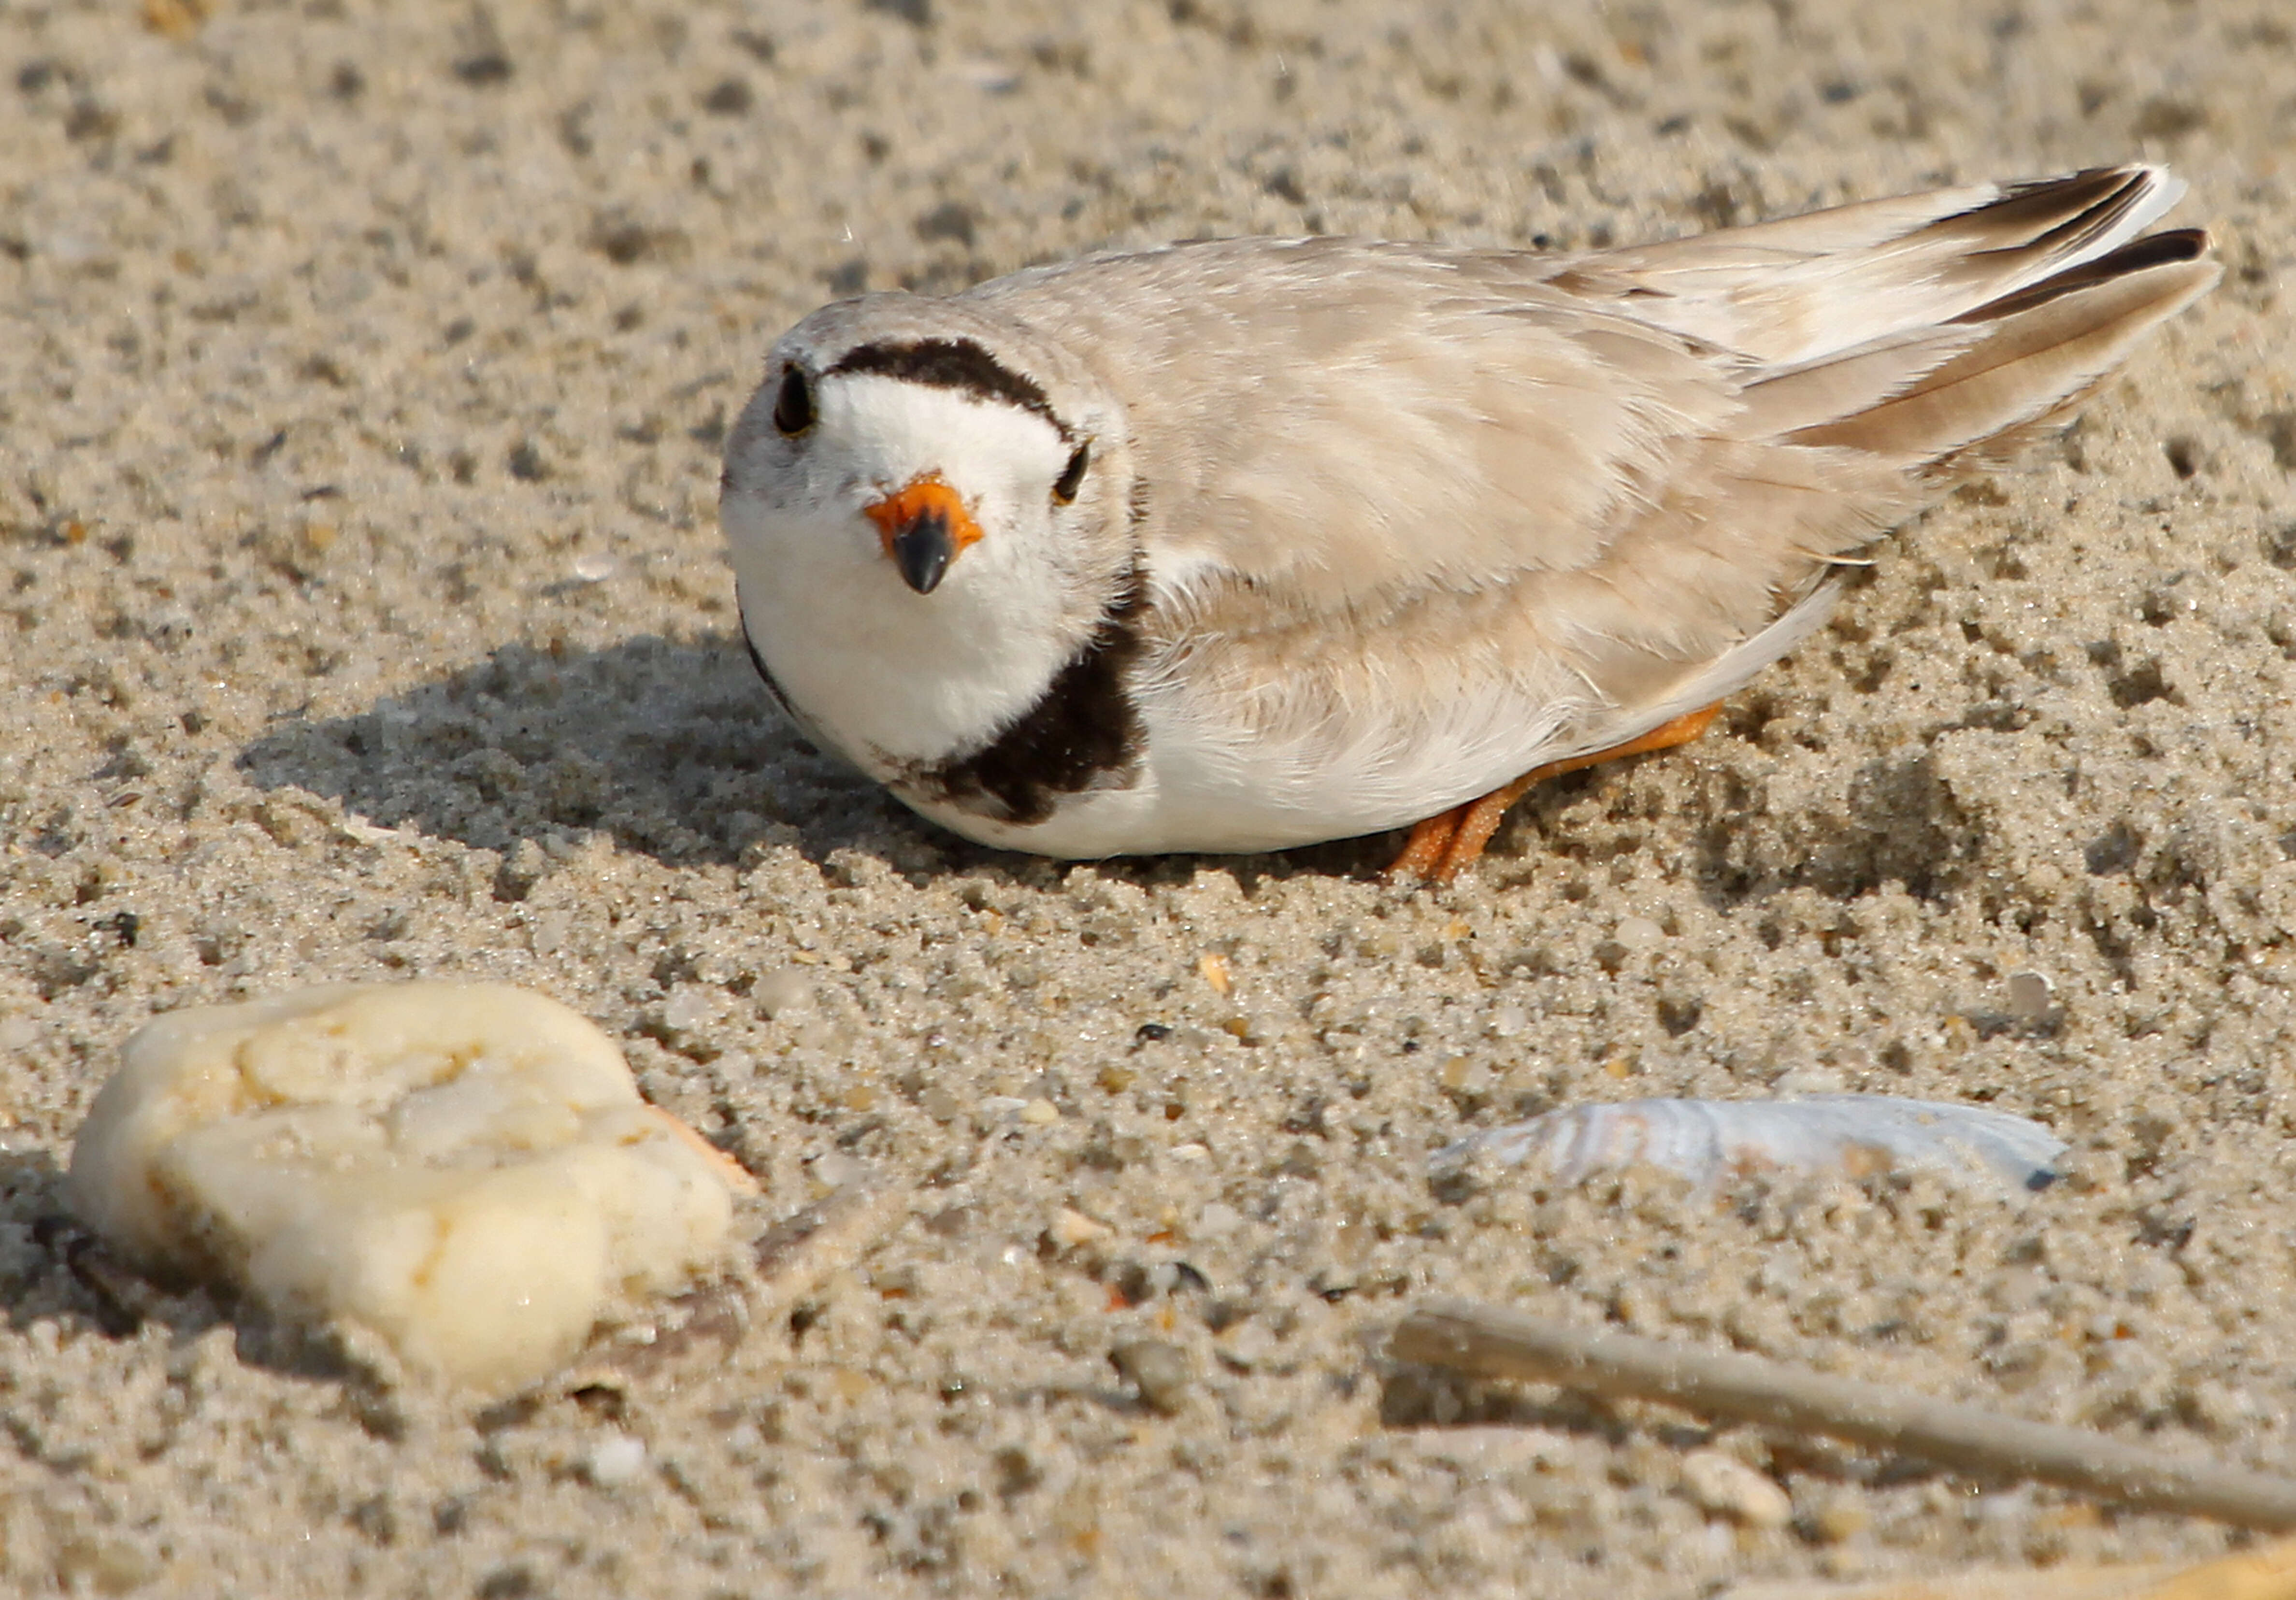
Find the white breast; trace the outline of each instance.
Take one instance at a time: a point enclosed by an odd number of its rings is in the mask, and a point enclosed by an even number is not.
[[[1151,683],[1137,694],[1147,749],[1135,784],[1069,797],[1043,822],[1025,826],[1000,823],[909,795],[903,798],[922,815],[966,837],[994,846],[1068,858],[1181,852],[1239,853],[1281,849],[1401,826],[1480,795],[1520,774],[1519,754],[1543,720],[1550,729],[1560,708],[1539,709],[1495,694],[1414,724],[1374,710],[1356,724],[1305,730],[1280,738],[1252,738],[1179,685]]]

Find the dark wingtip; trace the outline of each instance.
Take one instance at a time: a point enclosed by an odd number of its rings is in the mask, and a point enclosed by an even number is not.
[[[2016,220],[2040,224],[2057,219],[2038,240],[2030,238],[2005,248],[2019,249],[2080,229],[2095,227],[2103,212],[2122,213],[2154,184],[2155,172],[2141,164],[2093,168],[2064,175],[2005,184],[1995,199],[1972,208],[1962,216],[1983,216],[2003,225]]]
[[[1990,321],[2026,311],[2071,292],[2137,272],[2197,260],[2207,253],[2211,242],[2204,228],[2185,228],[2165,231],[2136,239],[2112,251],[2018,291],[1979,306],[1952,320],[1964,324]]]
[[[2101,259],[2097,265],[2112,264],[2117,271],[2125,273],[2168,264],[2198,259],[2207,252],[2211,242],[2205,229],[2195,227],[2167,231],[2141,238]]]

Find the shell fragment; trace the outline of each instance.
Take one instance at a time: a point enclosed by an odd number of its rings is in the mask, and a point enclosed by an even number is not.
[[[1676,1174],[1703,1190],[1728,1180],[1764,1173],[1856,1178],[1896,1171],[1923,1170],[1960,1185],[2017,1194],[2043,1188],[2055,1177],[2052,1165],[2067,1145],[2038,1123],[1988,1108],[1881,1095],[1844,1094],[1791,1099],[1733,1101],[1661,1098],[1570,1107],[1472,1136],[1437,1153],[1431,1163],[1439,1174],[1486,1154],[1502,1166],[1534,1165],[1564,1186],[1579,1184],[1595,1174],[1644,1165]]]

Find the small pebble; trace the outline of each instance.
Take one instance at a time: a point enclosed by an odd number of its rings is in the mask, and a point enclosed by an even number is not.
[[[924,1220],[923,1226],[927,1232],[939,1238],[953,1239],[964,1236],[975,1218],[972,1207],[960,1204],[947,1207],[932,1214]]]
[[[1438,1079],[1443,1090],[1457,1093],[1480,1094],[1488,1090],[1494,1078],[1489,1066],[1462,1055],[1453,1055],[1445,1058],[1439,1068]]]
[[[1835,1545],[1845,1543],[1863,1534],[1871,1524],[1872,1517],[1869,1509],[1843,1494],[1830,1499],[1816,1508],[1808,1518],[1808,1524],[1815,1536],[1823,1543]]]
[[[1513,1425],[1460,1425],[1425,1429],[1416,1442],[1422,1455],[1461,1467],[1471,1479],[1503,1477],[1529,1469],[1556,1472],[1570,1467],[1576,1449],[1570,1434],[1550,1429]]]
[[[1073,1248],[1111,1237],[1114,1230],[1107,1225],[1075,1210],[1063,1207],[1057,1211],[1047,1231],[1054,1243],[1063,1248]]]
[[[832,1190],[844,1187],[867,1176],[870,1170],[866,1162],[844,1152],[832,1151],[816,1158],[808,1169],[815,1181]]]
[[[1108,1358],[1120,1375],[1136,1388],[1144,1404],[1165,1416],[1177,1414],[1185,1407],[1193,1379],[1192,1365],[1185,1351],[1171,1342],[1154,1340],[1135,1340],[1114,1346]]]
[[[1688,1495],[1701,1508],[1711,1514],[1728,1516],[1742,1525],[1756,1528],[1783,1528],[1792,1517],[1791,1497],[1772,1480],[1721,1450],[1703,1449],[1692,1452],[1681,1464],[1682,1481]]]
[[[1653,920],[1638,916],[1622,918],[1615,926],[1613,935],[1618,942],[1631,948],[1647,947],[1662,941],[1666,936],[1663,927]]]
[[[961,81],[985,94],[1002,94],[1009,93],[1018,86],[1021,80],[1019,73],[992,59],[982,57],[968,57],[955,62],[951,73]]]
[[[805,1009],[814,999],[814,989],[811,981],[798,969],[785,967],[759,975],[752,987],[750,998],[759,1015],[768,1021]]]
[[[1803,1066],[1789,1069],[1769,1085],[1772,1093],[1782,1096],[1837,1095],[1847,1092],[1847,1081],[1840,1071],[1823,1067]]]
[[[1056,1105],[1049,1100],[1039,1097],[1029,1100],[1022,1106],[1019,1114],[1021,1120],[1036,1126],[1047,1126],[1058,1120],[1060,1113]]]
[[[1529,1028],[1529,1019],[1524,1008],[1513,1005],[1504,1005],[1494,1011],[1486,1023],[1486,1030],[1491,1037],[1503,1039],[1519,1038]]]
[[[2036,972],[2020,971],[2010,974],[2006,982],[2009,1012],[2020,1020],[2030,1023],[2046,1020],[2053,1000],[2053,987],[2046,976]]]
[[[603,1489],[619,1488],[634,1481],[644,1472],[649,1453],[644,1441],[627,1434],[614,1432],[593,1446],[585,1463],[585,1473],[593,1484]]]
[[[111,1534],[77,1536],[65,1541],[55,1555],[53,1570],[60,1587],[69,1593],[127,1594],[150,1584],[161,1571],[152,1555],[124,1538]]]
[[[669,1030],[681,1034],[693,1034],[706,1027],[714,1016],[717,1009],[716,993],[702,984],[680,984],[676,987],[660,1008],[661,1020]]]
[[[1215,1238],[1233,1231],[1242,1222],[1242,1216],[1235,1209],[1223,1202],[1214,1202],[1205,1205],[1199,1213],[1193,1233],[1200,1238]]]
[[[1273,1331],[1261,1322],[1247,1320],[1231,1325],[1222,1339],[1221,1358],[1228,1365],[1244,1370],[1250,1370],[1268,1362],[1276,1356],[1280,1342]]]

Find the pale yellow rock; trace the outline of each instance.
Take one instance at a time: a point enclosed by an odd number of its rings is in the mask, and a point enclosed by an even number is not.
[[[747,1175],[681,1124],[642,1101],[617,1046],[582,1016],[547,998],[504,985],[414,984],[324,986],[239,1005],[193,1008],[155,1020],[127,1041],[120,1070],[101,1090],[74,1149],[67,1186],[74,1210],[116,1248],[152,1269],[228,1283],[291,1318],[358,1323],[386,1339],[409,1365],[477,1389],[499,1390],[537,1377],[567,1359],[616,1306],[681,1284],[714,1259],[730,1227],[734,1194],[756,1190]]]

